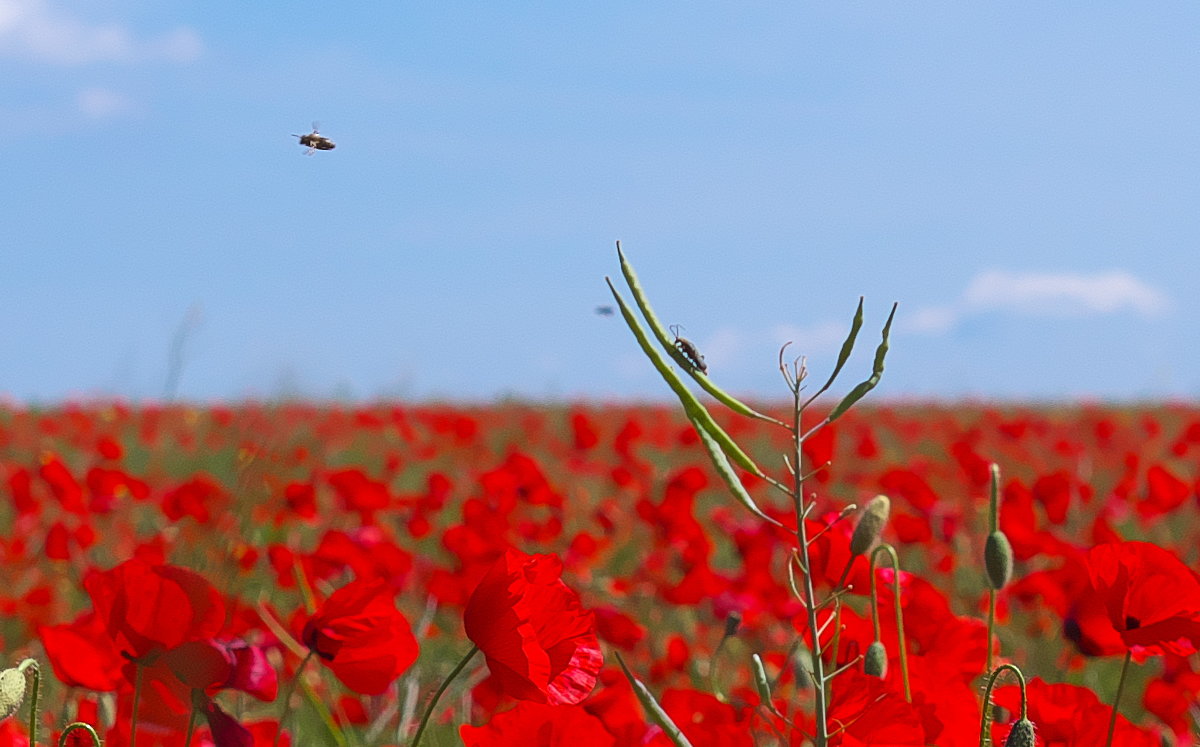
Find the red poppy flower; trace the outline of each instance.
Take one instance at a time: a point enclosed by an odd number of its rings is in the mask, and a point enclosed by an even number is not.
[[[168,565],[152,565],[134,558],[107,571],[90,573],[83,581],[97,614],[118,650],[129,659],[138,660],[153,657],[186,642],[215,636],[225,622],[225,605],[221,594],[201,576],[184,568]]]
[[[396,609],[393,588],[385,582],[356,580],[334,592],[306,623],[301,636],[303,642],[333,673],[348,688],[362,695],[379,695],[416,660],[418,648],[407,619]]]
[[[1091,586],[1079,598],[1065,624],[1065,635],[1076,643],[1082,653],[1093,656],[1132,653],[1138,656],[1159,655],[1167,651],[1186,657],[1200,649],[1200,576],[1183,564],[1173,553],[1150,543],[1129,541],[1093,547],[1084,559]]]
[[[39,626],[38,633],[55,674],[59,681],[69,687],[79,687],[104,692],[117,690],[123,680],[122,666],[125,662],[106,635],[103,623],[94,612],[87,612],[72,623],[49,626]]]
[[[466,634],[485,655],[490,672],[508,695],[520,699],[557,705],[579,703],[592,691],[603,662],[592,614],[582,608],[578,596],[561,581],[562,562],[554,555],[529,555],[511,548],[488,572],[470,597],[464,615]]]
[[[538,745],[542,747],[613,747],[617,743],[598,718],[580,707],[555,706],[523,701],[514,708],[496,715],[484,726],[461,725],[458,732],[465,747],[507,747],[511,745]]]

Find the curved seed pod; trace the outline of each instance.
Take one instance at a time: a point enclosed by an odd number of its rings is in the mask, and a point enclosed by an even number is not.
[[[995,590],[1003,588],[1011,579],[1013,567],[1013,550],[1009,541],[1003,531],[997,529],[988,535],[985,545],[985,566],[991,587]]]
[[[888,659],[886,649],[883,643],[879,640],[875,640],[870,644],[865,653],[863,665],[863,670],[865,674],[877,677],[882,679],[886,676]]]
[[[650,341],[645,331],[610,279],[605,278],[624,319],[644,352],[662,377],[680,400],[685,412],[701,432],[707,432],[719,445],[721,450],[743,468],[760,477],[765,475],[749,457],[716,422],[691,391],[687,387]]]
[[[1033,722],[1026,718],[1022,718],[1015,723],[1006,739],[1004,747],[1034,747],[1035,743],[1035,730]]]
[[[887,522],[890,512],[890,499],[885,495],[876,495],[867,505],[856,526],[851,538],[850,549],[852,556],[856,556],[864,554],[877,542]]]
[[[676,346],[674,341],[651,307],[636,274],[623,252],[618,241],[617,247],[621,268],[635,302],[655,337],[663,348],[701,387],[721,403],[740,414],[780,425],[785,425],[774,418],[758,412],[717,387],[710,379],[696,368],[693,362],[688,360]]]
[[[894,304],[882,332],[882,340],[876,350],[872,374],[868,379],[855,386],[834,409],[827,418],[825,422],[832,422],[842,415],[878,384],[884,370],[884,361],[889,348],[889,340],[890,330],[898,304]]]
[[[857,335],[863,325],[863,307],[864,299],[860,296],[856,312],[852,320],[851,329],[841,348],[836,364],[830,376],[823,386],[809,398],[809,402],[813,401],[819,396],[830,388],[846,363],[853,349]]]
[[[696,428],[699,437],[713,464],[715,469],[730,491],[739,502],[759,518],[781,528],[782,524],[768,515],[759,508],[743,484],[724,453],[708,431],[693,419],[693,424]]]
[[[648,717],[662,729],[664,733],[676,747],[692,747],[690,742],[657,701],[647,687],[630,672],[619,653],[616,653],[617,659],[627,679],[631,684],[637,697]]]
[[[774,710],[772,703],[772,698],[769,678],[767,676],[763,662],[758,654],[752,654],[752,668],[756,689],[763,705]]]
[[[20,707],[24,699],[26,688],[26,678],[24,673],[15,668],[9,668],[0,672],[0,720],[12,716]]]

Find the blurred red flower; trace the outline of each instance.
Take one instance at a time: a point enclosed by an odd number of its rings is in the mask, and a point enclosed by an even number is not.
[[[617,743],[598,718],[580,707],[555,706],[531,702],[522,702],[512,709],[495,715],[484,726],[461,725],[458,731],[465,747],[510,747],[518,745],[537,745],[541,747],[614,747]]]
[[[1200,576],[1183,564],[1172,552],[1146,542],[1129,541],[1095,546],[1083,558],[1090,584],[1077,599],[1065,623],[1065,636],[1076,643],[1082,653],[1093,656],[1133,653],[1139,657],[1167,652],[1187,656],[1200,650]]]
[[[415,661],[419,648],[407,620],[396,607],[393,588],[389,584],[379,581],[356,580],[334,592],[316,611],[304,625],[301,640],[333,673],[346,687],[359,694],[376,695],[385,691],[391,683]]]
[[[215,636],[225,622],[225,604],[222,596],[207,580],[190,570],[170,565],[151,565],[135,558],[106,571],[94,571],[85,578],[84,584],[98,616],[119,652],[128,659],[148,663],[162,653],[186,642]]]
[[[592,691],[603,663],[592,613],[583,609],[577,595],[561,581],[562,561],[555,555],[529,555],[511,548],[488,572],[471,595],[464,613],[465,633],[485,655],[490,672],[508,695],[520,699],[555,705],[579,703]]]

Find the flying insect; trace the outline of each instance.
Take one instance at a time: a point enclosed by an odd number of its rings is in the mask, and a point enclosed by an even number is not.
[[[319,134],[317,122],[314,122],[312,132],[307,134],[299,135],[294,134],[291,136],[299,138],[299,144],[308,148],[305,155],[311,155],[318,150],[326,151],[336,148],[335,143],[327,137]]]

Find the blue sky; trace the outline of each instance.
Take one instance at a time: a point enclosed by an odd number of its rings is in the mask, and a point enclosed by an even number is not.
[[[602,277],[618,272],[613,243],[620,238],[664,320],[682,324],[707,357],[713,378],[731,390],[766,398],[784,394],[775,366],[777,347],[789,339],[819,377],[834,357],[859,295],[865,295],[871,345],[892,301],[900,302],[888,371],[877,393],[892,397],[1108,398],[1189,397],[1200,394],[1200,320],[1190,308],[1200,274],[1200,5],[1090,2],[992,5],[956,3],[367,3],[0,0],[0,195],[6,208],[0,224],[0,396],[30,403],[100,395],[153,400],[166,392],[172,339],[183,339],[178,395],[195,401],[297,395],[325,398],[660,397],[666,393],[619,320],[594,313],[609,301]],[[316,120],[339,147],[307,158],[293,137]],[[847,373],[847,387],[869,366],[869,344]]]

